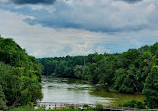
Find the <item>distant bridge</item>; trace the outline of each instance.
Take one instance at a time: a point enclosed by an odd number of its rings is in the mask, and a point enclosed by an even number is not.
[[[45,106],[48,110],[50,107],[50,109],[54,108],[52,109],[65,108],[70,108],[68,107],[75,108],[83,108],[83,106],[86,104],[81,104],[83,103],[72,103],[66,102],[68,103],[60,102],[38,102],[34,104],[35,106],[40,105],[41,106]],[[94,104],[87,104],[86,105],[88,105],[88,106],[93,107],[97,106]]]
[[[87,105],[91,107],[95,107],[97,105],[95,104],[91,104],[77,103],[79,104],[75,103],[70,103],[66,102],[68,103],[60,102],[38,102],[34,104],[35,106],[40,105],[41,106],[45,106],[47,110],[48,109],[54,109],[69,108],[81,108],[81,109],[85,106],[83,105]],[[107,106],[103,105],[103,108],[110,111],[158,111],[158,109],[139,109],[135,108],[123,107],[109,106]]]

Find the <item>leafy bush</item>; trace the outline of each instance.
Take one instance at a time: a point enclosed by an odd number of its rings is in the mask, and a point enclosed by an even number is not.
[[[19,107],[13,108],[8,110],[11,111],[46,111],[44,107],[39,107],[36,109],[32,106],[26,105],[28,106]]]
[[[102,104],[99,103],[97,104],[95,109],[98,111],[103,111],[104,109]]]
[[[134,108],[145,109],[146,107],[144,103],[139,101],[137,101],[133,99],[134,100],[131,100],[119,105],[119,106],[124,107],[129,107]]]
[[[89,105],[85,104],[84,104],[83,108],[86,109],[91,109],[91,107]]]
[[[0,86],[0,110],[6,110],[7,109],[5,97],[4,93],[3,93],[1,85]]]

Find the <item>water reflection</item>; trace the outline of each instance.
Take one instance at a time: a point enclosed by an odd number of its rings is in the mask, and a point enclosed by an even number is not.
[[[77,103],[85,103],[90,104],[101,103],[105,105],[117,104],[127,100],[135,98],[138,99],[143,100],[144,98],[144,96],[138,95],[130,95],[117,93],[107,92],[103,90],[95,90],[93,86],[86,81],[77,80],[73,79],[61,78],[57,78],[53,77],[55,78],[43,78],[42,81],[42,91],[44,95],[42,102],[60,102]]]

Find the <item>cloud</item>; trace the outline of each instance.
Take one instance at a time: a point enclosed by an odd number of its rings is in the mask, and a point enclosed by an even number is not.
[[[53,3],[57,0],[1,0],[0,3],[13,3],[21,5],[24,4],[48,4],[46,5],[51,4],[55,4]]]
[[[21,46],[26,49],[27,52],[32,55],[38,57],[49,57],[60,56],[73,55],[71,56],[78,55],[87,55],[87,54],[96,52],[101,53],[107,52],[109,53],[122,52],[127,50],[130,48],[137,48],[143,45],[150,45],[158,41],[158,31],[144,30],[140,31],[139,33],[135,32],[121,32],[111,35],[101,32],[92,32],[87,30],[81,29],[76,29],[68,28],[70,29],[63,28],[57,29],[55,28],[43,27],[39,24],[31,25],[27,24],[24,20],[30,18],[30,19],[34,19],[34,17],[15,13],[12,13],[8,11],[0,10],[1,17],[0,26],[0,31],[2,36],[5,37],[10,37],[14,39]]]
[[[117,0],[120,1],[124,1],[130,3],[135,3],[143,1],[141,0]]]
[[[9,10],[13,12],[20,13],[26,15],[32,16],[36,19],[28,19],[24,21],[31,25],[40,24],[45,27],[56,28],[67,28],[82,29],[97,32],[103,32],[111,34],[112,33],[121,32],[140,31],[142,30],[151,28],[150,26],[149,19],[153,12],[156,12],[158,5],[156,0],[150,0],[152,1],[144,0],[138,4],[129,4],[125,2],[121,2],[117,0],[85,0],[68,0],[70,1],[62,0],[56,0],[56,1],[53,6],[51,5],[40,5],[42,4],[34,5],[26,5],[19,7],[21,8],[16,8],[9,6],[5,6],[5,9]],[[152,7],[148,7],[152,3],[153,3]],[[136,2],[136,0],[129,0],[131,1]],[[146,11],[147,7],[149,11]],[[154,6],[156,7],[154,9],[153,6]],[[148,14],[146,13],[149,12]]]
[[[54,2],[56,2],[57,0],[0,0],[1,3],[10,3],[12,2],[16,4],[46,4],[49,5],[49,4],[54,4]],[[136,2],[139,2],[143,0],[115,0],[115,1],[124,1],[129,3],[136,3]],[[71,3],[72,2],[72,0],[62,0]],[[87,3],[92,1],[89,1]],[[91,3],[88,3],[91,4]],[[60,1],[58,0],[58,1]],[[111,0],[111,1],[113,1]]]
[[[17,43],[18,42],[24,49],[25,47],[28,53],[37,57],[65,56],[68,55],[83,55],[94,52],[95,48],[93,50],[93,46],[97,43],[105,41],[101,39],[105,39],[106,42],[106,37],[101,37],[105,35],[104,34],[91,32],[85,30],[67,29],[55,29],[42,27],[41,25],[35,25],[31,26],[24,22],[24,19],[30,18],[34,18],[33,17],[27,16],[24,15],[11,13],[7,11],[0,10],[0,13],[2,17],[3,21],[0,21],[0,31],[3,37],[10,37],[14,39]],[[11,20],[9,19],[12,18]]]
[[[157,0],[143,0],[138,3],[130,3],[118,0],[67,0],[69,1],[61,0],[56,0],[53,5],[33,4],[22,5],[12,4],[0,4],[0,13],[1,17],[0,24],[0,32],[3,37],[11,37],[17,42],[24,48],[26,49],[28,53],[37,57],[44,57],[74,55],[83,55],[96,52],[100,53],[109,52],[111,53],[127,51],[130,48],[137,48],[143,45],[150,45],[158,41],[158,16],[157,12],[158,8],[158,4]],[[3,0],[3,3],[7,3],[7,0]]]

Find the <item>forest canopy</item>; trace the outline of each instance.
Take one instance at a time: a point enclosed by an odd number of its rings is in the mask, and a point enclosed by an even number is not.
[[[128,51],[121,53],[110,54],[106,53],[102,54],[95,53],[84,56],[73,56],[45,58],[41,58],[37,59],[34,57],[27,54],[25,50],[20,47],[16,42],[9,38],[5,39],[0,36],[0,109],[4,110],[10,107],[24,106],[32,103],[42,98],[41,83],[40,85],[41,79],[41,71],[45,75],[53,75],[61,77],[67,77],[76,78],[84,80],[88,80],[94,84],[98,84],[102,87],[108,90],[114,90],[123,93],[133,93],[138,92],[144,94],[146,97],[145,103],[148,107],[153,108],[158,108],[158,84],[158,42],[151,46],[144,46],[138,49],[129,49]]]
[[[144,46],[138,49],[129,49],[128,51],[121,53],[109,54],[107,53],[103,54],[93,53],[95,54],[90,54],[86,56],[72,56],[48,58],[43,58],[37,59],[39,63],[40,63],[44,66],[43,73],[45,75],[53,75],[61,77],[68,77],[81,79],[85,80],[89,80],[91,82],[95,84],[99,84],[103,87],[107,89],[111,89],[122,93],[133,93],[137,92],[145,94],[147,98],[146,100],[146,104],[148,104],[151,108],[158,107],[158,98],[156,97],[158,93],[157,91],[158,87],[158,80],[157,82],[158,74],[158,43],[153,44],[155,45],[149,46]],[[154,102],[149,102],[152,101]]]
[[[37,101],[37,100],[42,98],[41,85],[40,86],[41,78],[41,65],[37,63],[36,58],[32,56],[29,56],[24,49],[23,49],[16,43],[11,39],[9,38],[5,39],[1,37],[0,38],[0,111],[1,109],[4,110],[8,108],[6,107],[12,107],[23,106],[28,104],[32,104],[32,103]]]

